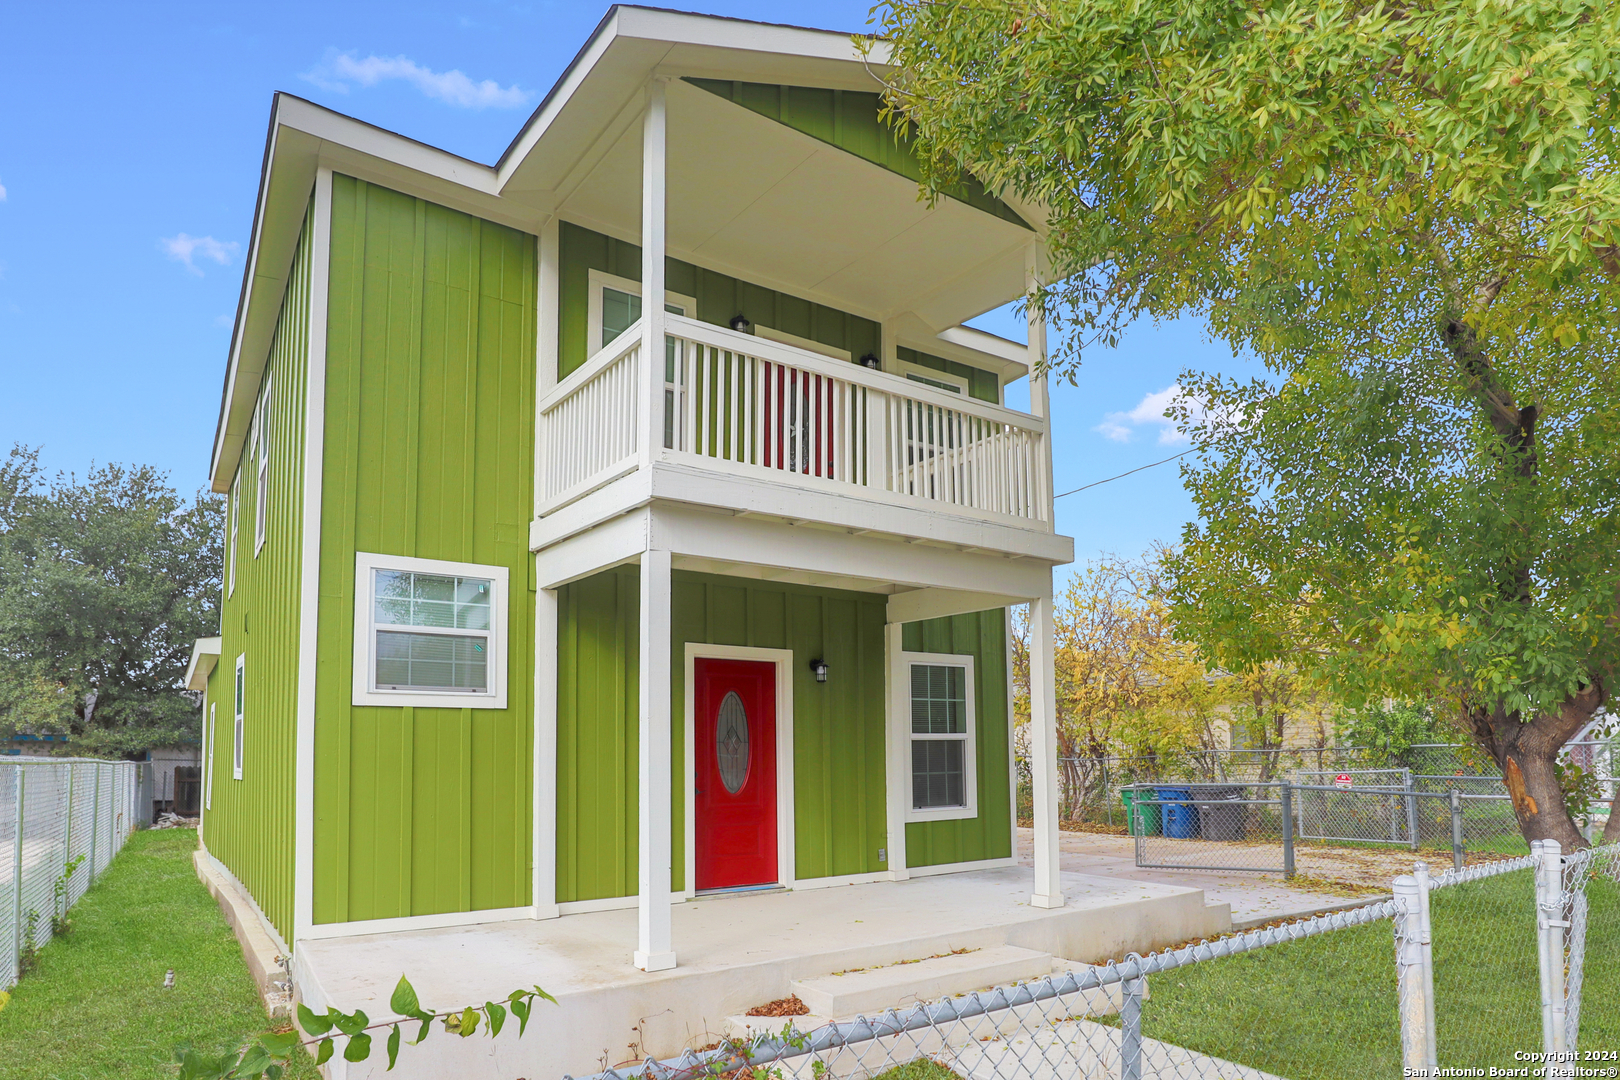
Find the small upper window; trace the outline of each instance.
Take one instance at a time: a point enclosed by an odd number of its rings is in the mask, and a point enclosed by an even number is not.
[[[233,779],[239,780],[243,779],[244,749],[245,655],[239,655],[236,660],[235,669],[233,743]]]
[[[927,820],[976,816],[976,783],[974,725],[973,656],[904,654],[903,659],[909,691],[908,737],[910,746],[911,792],[908,820]]]
[[[964,387],[961,383],[952,381],[942,373],[923,375],[914,370],[905,370],[905,376],[908,380],[937,388],[949,392],[959,394],[964,393]]]
[[[240,470],[239,468],[228,495],[230,521],[228,542],[229,546],[228,559],[227,596],[233,595],[236,582],[236,569],[240,508]]]
[[[268,378],[258,407],[257,442],[256,508],[255,519],[255,558],[265,542],[267,530],[269,483],[268,484],[271,434],[271,389]]]
[[[355,704],[404,704],[461,707],[504,707],[506,568],[361,554],[357,563],[357,592]]]

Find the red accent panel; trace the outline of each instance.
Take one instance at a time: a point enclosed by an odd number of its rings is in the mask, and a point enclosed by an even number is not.
[[[695,752],[695,887],[700,890],[775,883],[778,879],[777,842],[777,775],[775,663],[697,657],[694,663]],[[728,791],[722,773],[718,740],[721,706],[729,693],[736,693],[746,713],[748,740],[746,775],[735,793]],[[738,782],[736,757],[730,766],[733,785]]]

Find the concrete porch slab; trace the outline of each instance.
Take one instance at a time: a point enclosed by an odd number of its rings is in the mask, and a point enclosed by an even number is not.
[[[969,949],[1010,946],[1086,963],[1224,933],[1231,924],[1226,905],[1207,905],[1201,889],[1064,873],[1067,907],[1047,911],[1029,906],[1029,871],[1010,867],[890,882],[758,895],[677,905],[671,914],[678,968],[654,974],[630,965],[636,938],[636,911],[629,909],[462,927],[300,942],[294,973],[301,997],[313,1007],[363,1008],[374,1021],[390,1016],[387,1001],[401,973],[410,978],[425,1006],[442,1010],[504,997],[509,991],[538,984],[559,999],[559,1006],[539,1005],[524,1039],[509,1030],[496,1040],[437,1038],[403,1050],[393,1075],[408,1079],[494,1077],[546,1080],[714,1043],[726,1032],[726,1018],[789,994],[795,980]],[[332,1068],[334,1078],[383,1077],[386,1059]]]

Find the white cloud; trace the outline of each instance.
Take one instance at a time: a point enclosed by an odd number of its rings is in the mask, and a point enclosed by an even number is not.
[[[454,69],[441,73],[422,66],[404,56],[380,57],[374,54],[361,59],[352,52],[342,54],[330,49],[325,60],[299,77],[329,91],[347,93],[353,83],[367,88],[386,80],[405,80],[428,97],[462,108],[516,108],[528,104],[531,95],[515,85],[503,87],[489,78],[477,83],[460,71]]]
[[[232,241],[220,241],[210,236],[194,237],[183,232],[171,238],[160,238],[157,246],[171,258],[184,264],[189,271],[200,276],[203,272],[195,263],[198,258],[211,260],[223,266],[227,264],[239,249],[239,243]]]
[[[1186,398],[1179,384],[1174,383],[1163,390],[1146,394],[1140,403],[1128,412],[1112,412],[1105,415],[1102,422],[1094,429],[1108,439],[1119,442],[1130,442],[1138,428],[1156,426],[1158,430],[1158,443],[1162,445],[1177,445],[1189,442],[1188,436],[1177,430],[1176,421],[1165,414],[1170,408],[1179,404],[1190,405],[1192,418],[1195,422],[1205,415],[1201,405]]]
[[[232,315],[228,313],[217,315],[214,321],[214,325],[221,328],[230,329],[234,327],[234,319]]]
[[[0,202],[3,202],[7,200],[7,191],[3,184],[0,184]]]

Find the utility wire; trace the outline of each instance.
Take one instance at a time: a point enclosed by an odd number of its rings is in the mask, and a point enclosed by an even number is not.
[[[1193,450],[1188,450],[1176,455],[1132,469],[1120,474],[1084,485],[1055,496],[1054,499],[1063,497],[1131,475],[1138,472],[1182,458],[1193,452]]]

